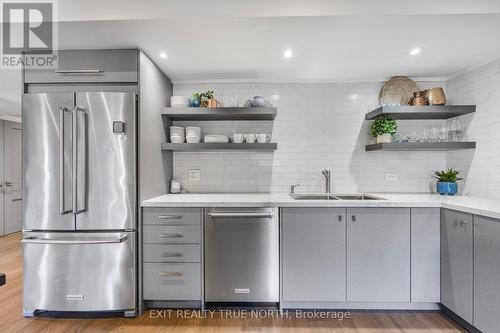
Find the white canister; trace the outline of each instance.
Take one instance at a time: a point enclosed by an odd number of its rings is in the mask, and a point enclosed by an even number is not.
[[[177,194],[181,192],[181,185],[179,181],[173,180],[172,179],[171,184],[170,193]]]
[[[171,108],[172,107],[189,107],[190,105],[190,101],[189,97],[185,96],[171,96],[170,101]]]

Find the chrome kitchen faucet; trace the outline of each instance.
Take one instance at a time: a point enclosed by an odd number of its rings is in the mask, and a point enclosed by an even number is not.
[[[325,193],[331,194],[331,170],[329,170],[325,169],[321,171],[322,174],[325,178]]]

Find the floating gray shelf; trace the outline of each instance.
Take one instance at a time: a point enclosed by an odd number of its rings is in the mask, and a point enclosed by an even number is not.
[[[455,150],[476,149],[476,142],[412,142],[410,143],[382,143],[366,145],[366,151],[442,151]]]
[[[215,121],[220,120],[274,120],[277,114],[277,107],[225,107],[213,108],[191,107],[179,107],[175,108],[169,107],[165,107],[162,116],[168,118],[173,121],[186,121],[209,120]]]
[[[413,106],[405,105],[403,106],[396,106],[392,107],[386,106],[380,107],[366,114],[366,119],[371,120],[384,115],[392,117],[394,119],[406,120],[417,119],[447,119],[475,112],[477,107],[474,105],[452,105],[430,106]]]
[[[277,143],[162,143],[161,148],[162,150],[177,151],[188,151],[192,152],[201,151],[215,151],[220,150],[227,151],[225,150],[244,151],[273,151],[277,149]]]

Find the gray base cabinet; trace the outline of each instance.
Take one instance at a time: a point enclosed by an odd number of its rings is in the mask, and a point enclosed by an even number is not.
[[[287,301],[317,302],[330,301],[345,301],[346,295],[346,235],[345,208],[283,208],[282,216],[282,300]]]
[[[202,239],[201,223],[202,219],[201,208],[143,208],[142,212],[143,232],[143,256],[143,298],[147,301],[202,301],[202,249],[201,245]]]
[[[484,217],[474,216],[474,326],[485,333],[489,333],[498,332],[500,328],[500,318],[499,314],[500,304],[500,221]]]
[[[451,210],[443,209],[441,216],[441,303],[449,309],[469,323],[473,324],[473,234],[472,215]]]
[[[348,208],[347,213],[347,300],[355,302],[410,302],[410,208]]]
[[[431,302],[436,303],[440,302],[440,208],[411,208],[411,302]]]

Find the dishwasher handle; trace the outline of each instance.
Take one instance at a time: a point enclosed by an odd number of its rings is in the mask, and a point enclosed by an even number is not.
[[[230,217],[243,218],[273,218],[274,216],[273,212],[210,212],[208,213],[209,217],[217,218],[218,217],[225,217],[232,218]]]

